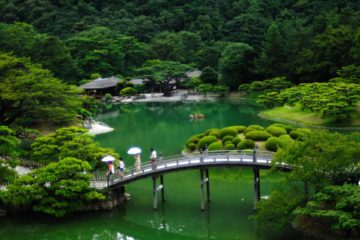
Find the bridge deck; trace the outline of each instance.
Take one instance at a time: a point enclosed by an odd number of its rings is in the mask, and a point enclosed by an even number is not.
[[[94,178],[91,183],[91,186],[99,189],[108,187],[113,188],[127,184],[142,178],[164,174],[169,172],[195,168],[205,168],[217,166],[239,166],[256,168],[267,169],[272,167],[271,162],[273,154],[272,152],[259,151],[255,153],[240,151],[219,151],[215,152],[210,152],[202,154],[197,154],[189,156],[183,155],[172,156],[160,160],[153,164],[149,163],[145,163],[141,166],[141,170],[137,171],[133,168],[129,169],[122,177],[117,173],[113,176],[109,183],[104,175],[100,178]],[[283,164],[276,166],[283,170],[290,170],[290,166]]]

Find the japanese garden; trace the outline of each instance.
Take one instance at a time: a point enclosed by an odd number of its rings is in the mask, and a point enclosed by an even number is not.
[[[251,240],[360,239],[360,1],[318,0],[224,0],[220,1],[196,0],[121,0],[117,1],[73,0],[0,0],[0,238],[5,240],[66,239],[132,239],[136,240],[159,239],[228,239]]]

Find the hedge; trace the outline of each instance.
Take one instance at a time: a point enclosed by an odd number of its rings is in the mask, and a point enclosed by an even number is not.
[[[214,136],[206,136],[202,138],[199,141],[197,145],[197,149],[204,149],[210,145],[211,143],[216,142],[217,142],[217,138]]]
[[[300,129],[296,129],[290,132],[290,134],[289,134],[291,138],[296,140],[299,139],[297,140],[302,140],[306,135],[310,133],[310,130],[308,129],[302,128],[298,128]]]
[[[241,138],[239,137],[235,137],[235,139],[234,137],[232,141],[235,146],[236,146],[241,142]]]
[[[246,149],[253,149],[255,147],[255,143],[254,141],[249,139],[246,139],[242,141],[237,145],[237,148],[241,150]]]
[[[294,127],[287,125],[276,123],[278,124],[274,124],[270,125],[273,126],[280,127],[286,129],[287,133],[290,133],[293,129],[294,131]]]
[[[231,141],[233,140],[234,136],[226,135],[228,136],[223,137],[222,141],[224,142]]]
[[[256,130],[255,131],[251,131],[247,133],[246,133],[245,137],[248,139],[250,139],[256,141],[264,141],[271,137],[271,136],[268,132],[264,131],[260,131]]]
[[[237,130],[235,128],[231,127],[227,127],[222,129],[221,129],[219,133],[220,133],[220,138],[223,138],[228,135],[236,137],[234,136],[237,136]]]
[[[239,134],[244,132],[244,130],[248,127],[244,126],[240,125],[241,126],[232,126],[232,128],[236,129]]]
[[[215,130],[213,132],[212,130],[209,134],[209,136],[214,136],[219,139],[220,137],[219,131]]]
[[[279,137],[279,139],[282,143],[282,147],[284,147],[293,142],[294,140],[288,135],[283,135]]]
[[[248,126],[244,131],[244,135],[245,134],[251,131],[257,131],[255,130],[261,131],[259,130],[264,130],[264,128],[262,126],[258,125],[252,125]]]
[[[206,136],[210,134],[211,132],[216,131],[218,132],[220,130],[216,128],[212,128],[207,130],[206,130],[204,134],[205,136],[206,134]]]
[[[194,143],[189,143],[188,145],[187,143],[187,148],[188,150],[193,151],[196,149],[197,145]]]
[[[282,141],[277,137],[270,137],[266,142],[265,146],[267,150],[272,151],[277,151],[278,147],[282,147]]]
[[[266,130],[267,132],[276,137],[278,137],[282,135],[286,135],[287,134],[287,130],[285,128],[277,126],[272,125],[266,128]]]
[[[231,150],[235,149],[235,145],[233,143],[229,143],[225,145],[225,149],[227,150]]]
[[[222,150],[223,148],[223,144],[220,142],[215,142],[211,143],[208,147],[208,151]]]

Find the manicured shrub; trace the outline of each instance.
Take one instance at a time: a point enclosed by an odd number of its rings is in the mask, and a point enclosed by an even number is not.
[[[280,124],[276,123],[278,124],[274,124],[270,125],[273,126],[280,127],[286,129],[287,133],[290,133],[293,129],[294,131],[294,127],[288,125],[282,124]]]
[[[111,100],[112,99],[112,95],[110,93],[106,93],[104,96],[104,100],[107,101]]]
[[[197,144],[199,142],[199,138],[195,135],[196,136],[192,136],[187,140],[186,144],[193,143]]]
[[[241,142],[241,138],[239,137],[234,137],[232,140],[233,144],[236,146]]]
[[[284,147],[290,144],[294,141],[289,135],[283,135],[279,137],[279,141],[280,140],[282,144],[281,147]]]
[[[282,135],[286,135],[287,134],[287,130],[285,128],[277,126],[272,125],[266,128],[266,130],[267,132],[276,137],[278,137]]]
[[[220,142],[214,142],[210,144],[208,148],[208,151],[222,150],[223,148],[223,144]]]
[[[261,126],[259,125],[251,125],[249,126],[244,130],[244,134],[245,134],[251,131],[260,131],[265,129]]]
[[[119,96],[133,96],[137,94],[137,90],[131,87],[126,87],[122,89],[119,94],[121,95]]]
[[[220,137],[219,131],[213,130],[215,131],[210,132],[209,135],[210,136],[214,136],[219,139]]]
[[[292,139],[298,140],[302,140],[306,135],[310,133],[310,130],[308,129],[303,128],[299,128],[297,129],[296,129],[290,132],[290,134],[289,134]]]
[[[241,150],[246,149],[253,149],[255,146],[255,142],[249,139],[244,139],[246,140],[242,140],[237,146],[237,148]]]
[[[223,139],[223,142],[232,141],[234,137],[235,136],[226,135],[228,136],[223,137],[222,141]]]
[[[219,132],[219,129],[215,128],[211,128],[211,129],[206,130],[204,134],[206,136],[210,135],[211,132],[215,131]]]
[[[227,141],[224,142],[223,140],[223,145],[226,146],[226,145],[231,143],[232,144],[233,144],[231,140]]]
[[[206,136],[202,138],[201,138],[198,143],[197,145],[197,149],[204,149],[210,145],[212,143],[217,141],[217,138],[214,136]]]
[[[267,139],[265,146],[267,150],[276,152],[279,146],[280,148],[282,145],[282,144],[281,140],[277,137],[269,137],[271,138]]]
[[[225,145],[225,149],[227,150],[231,150],[235,149],[235,145],[232,143],[228,143]]]
[[[187,149],[191,151],[194,151],[195,150],[197,145],[194,143],[191,143],[187,144]]]
[[[251,131],[247,133],[246,133],[245,137],[248,139],[250,139],[256,141],[264,141],[271,137],[271,136],[268,132],[264,131],[260,131],[256,130],[255,131]]]
[[[231,127],[227,127],[220,130],[220,138],[223,138],[228,135],[233,136],[235,136],[233,137],[237,136],[237,130],[235,128]]]
[[[236,129],[239,134],[244,132],[244,130],[248,127],[244,126],[240,125],[241,126],[232,126],[232,128]]]

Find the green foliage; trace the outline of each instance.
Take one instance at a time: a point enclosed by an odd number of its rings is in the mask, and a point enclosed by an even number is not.
[[[234,144],[230,142],[231,143],[226,143],[225,146],[226,151],[227,150],[231,150],[235,149],[235,145]]]
[[[252,77],[252,62],[254,58],[254,49],[247,44],[243,43],[230,43],[224,50],[221,55],[219,66],[219,71],[221,75],[220,83],[226,86],[230,87],[230,89],[237,89],[240,84],[248,82]]]
[[[232,127],[227,127],[220,130],[220,137],[221,139],[224,138],[224,137],[229,135],[230,136],[234,136],[234,137],[238,135],[236,134],[238,134],[236,129]]]
[[[197,149],[199,150],[204,149],[210,145],[211,143],[216,142],[217,142],[217,138],[214,136],[206,136],[202,138],[201,138],[198,143],[197,145]]]
[[[81,99],[78,95],[82,92],[78,87],[66,85],[52,76],[50,72],[41,68],[37,65],[32,64],[28,59],[20,58],[5,54],[0,54],[0,123],[9,125],[15,123],[22,125],[27,125],[47,121],[59,124],[67,123],[73,120],[77,114],[77,109],[81,108]]]
[[[112,95],[110,93],[106,93],[104,97],[104,100],[107,101],[111,100],[112,99]]]
[[[246,140],[242,140],[237,146],[237,149],[243,150],[246,149],[253,149],[255,146],[255,142],[253,140],[249,139],[244,139]]]
[[[267,132],[276,137],[280,137],[279,136],[287,134],[287,130],[284,128],[277,126],[272,125],[266,128],[266,130]]]
[[[235,136],[228,135],[226,137],[225,135],[222,139],[223,142],[232,141],[234,137]]]
[[[205,67],[202,71],[200,78],[203,82],[203,83],[215,85],[217,84],[218,76],[218,74],[213,68],[209,67]]]
[[[311,133],[312,132],[308,129],[302,128],[297,128],[299,129],[294,129],[294,130],[289,133],[291,134],[289,134],[292,139],[297,140],[301,140],[305,138],[306,136],[307,135]]]
[[[243,133],[245,131],[246,127],[244,126],[231,126],[236,129],[239,134]]]
[[[261,91],[267,92],[278,91],[288,88],[292,86],[292,83],[284,77],[278,77],[274,78],[261,81],[255,81],[249,84],[241,84],[238,89],[240,91],[252,92]]]
[[[349,119],[350,115],[354,110],[357,103],[360,99],[360,85],[358,84],[335,82],[328,83],[315,83],[301,84],[295,87],[285,89],[280,92],[271,92],[261,96],[259,101],[268,107],[280,106],[286,104],[288,104],[292,106],[296,104],[301,104],[302,109],[311,111],[319,114],[322,118],[326,118],[334,121],[338,121],[346,119]]]
[[[271,137],[267,139],[265,146],[267,150],[276,152],[278,148],[282,146],[282,144],[281,140],[277,137]]]
[[[15,171],[12,168],[16,166],[17,163],[16,158],[19,155],[20,149],[19,150],[20,144],[20,140],[15,136],[15,132],[11,129],[6,126],[0,126],[0,183],[10,182],[14,179],[15,175]]]
[[[120,96],[126,96],[124,97],[133,96],[137,94],[137,90],[131,87],[127,87],[123,88],[120,92]]]
[[[264,141],[271,137],[271,136],[268,132],[264,131],[261,131],[256,130],[248,132],[245,135],[246,138],[249,139],[256,141]]]
[[[192,151],[196,150],[197,145],[194,143],[191,142],[186,145],[186,146],[188,150]]]
[[[74,127],[69,127],[67,128],[60,128],[53,134],[47,135],[49,136],[38,137],[32,145],[32,153],[31,158],[35,160],[45,164],[63,159],[67,157],[71,157],[83,160],[88,162],[92,168],[102,167],[101,158],[106,155],[111,155],[115,157],[119,156],[112,149],[104,148],[100,147],[99,143],[94,141],[94,136],[86,134],[87,130],[82,128]]]
[[[197,92],[204,93],[205,95],[210,92],[217,93],[225,93],[229,92],[229,88],[227,86],[217,85],[205,84],[201,84],[197,86],[196,89]]]
[[[211,131],[209,135],[212,136],[214,136],[219,139],[220,138],[220,134],[219,131],[213,130],[215,131]]]
[[[306,206],[297,208],[294,212],[295,215],[300,216],[306,216],[317,219],[321,219],[332,223],[332,227],[334,230],[353,231],[355,236],[360,236],[360,214],[358,210],[360,207],[360,188],[356,185],[346,184],[341,186],[329,186],[324,188],[323,190],[316,194],[312,200],[307,202]]]
[[[249,126],[245,129],[243,133],[246,135],[248,132],[253,131],[261,131],[265,129],[261,126],[259,125],[251,125]]]
[[[30,175],[26,175],[17,179],[14,183],[8,186],[6,191],[1,191],[1,198],[9,210],[16,211],[30,210],[36,212],[38,212],[57,217],[61,217],[69,213],[81,210],[89,203],[97,200],[101,200],[105,198],[103,195],[90,188],[89,179],[92,177],[84,172],[91,169],[90,165],[86,162],[73,158],[65,158],[56,163],[52,163],[43,168],[33,171]]]
[[[218,132],[220,130],[216,128],[212,128],[207,130],[206,130],[204,134],[205,134],[205,136],[209,135],[211,132],[216,131]]]
[[[223,149],[223,144],[220,142],[215,142],[211,143],[208,147],[208,151],[212,151],[221,150]]]
[[[185,80],[182,84],[182,86],[187,87],[185,88],[196,89],[199,85],[203,84],[203,83],[200,78],[196,77],[191,77],[193,78],[189,78]]]
[[[232,143],[236,146],[241,142],[241,138],[239,137],[235,137],[232,139]]]

